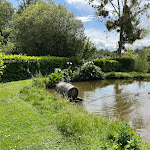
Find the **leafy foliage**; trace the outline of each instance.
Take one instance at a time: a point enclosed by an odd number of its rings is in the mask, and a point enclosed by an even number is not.
[[[4,67],[3,64],[2,55],[1,42],[0,45],[0,80],[3,73],[3,69]]]
[[[72,79],[73,73],[72,75],[72,70],[68,68],[69,69],[65,69],[61,70],[60,68],[56,68],[54,73],[50,74],[48,79],[44,79],[46,80],[44,81],[47,88],[54,88],[58,83],[62,81],[67,82],[69,83]]]
[[[140,137],[136,137],[135,132],[132,130],[131,129],[128,123],[123,123],[122,126],[118,131],[119,136],[118,137],[118,143],[120,146],[120,148],[131,149],[141,150],[140,149],[140,145],[139,140],[140,142]]]
[[[21,14],[21,15],[16,14],[13,19],[12,26],[11,37],[12,41],[17,49],[16,53],[20,53],[35,56],[45,56],[47,55],[65,57],[69,57],[77,55],[81,53],[83,49],[83,42],[85,38],[83,25],[81,21],[76,19],[75,18],[72,12],[68,12],[67,8],[63,5],[59,4],[59,6],[52,2],[48,2],[40,1],[35,5],[32,5],[25,9]]]
[[[17,55],[11,55],[9,56],[3,56],[4,63],[6,66],[4,73],[2,77],[2,81],[5,82],[19,80],[30,78],[33,76],[36,76],[37,73],[42,72],[40,73],[44,76],[48,75],[53,72],[54,72],[55,68],[59,68],[63,69],[68,68],[68,64],[66,63],[70,62],[72,65],[71,64],[71,69],[75,69],[75,66],[78,66],[80,63],[79,59],[74,57],[70,58],[60,57],[50,57],[46,56],[40,57]]]
[[[143,33],[145,33],[145,29],[139,26],[141,19],[140,21],[142,15],[149,16],[148,14],[150,6],[150,3],[146,0],[144,0],[144,2],[140,0],[123,0],[125,1],[120,0],[116,1],[110,0],[103,0],[97,1],[99,2],[95,4],[93,3],[97,0],[89,0],[89,4],[91,4],[96,10],[96,15],[97,17],[102,19],[106,18],[106,23],[105,25],[108,30],[108,31],[115,30],[120,34],[120,38],[118,42],[118,44],[119,46],[117,51],[119,56],[121,56],[121,52],[125,47],[125,43],[131,43],[131,44],[137,39],[142,39],[144,35]],[[142,5],[142,3],[145,3],[145,5]],[[110,5],[109,6],[109,7],[106,6]]]
[[[100,67],[95,66],[94,63],[89,61],[89,62],[84,63],[81,67],[82,68],[78,68],[75,72],[74,70],[73,80],[80,80],[84,81],[89,80],[104,79],[105,77],[104,73],[102,72]]]
[[[144,49],[146,50],[141,50],[135,60],[135,71],[142,72],[146,72],[150,71],[150,59],[149,61],[150,53],[150,49]]]
[[[129,72],[134,71],[135,63],[135,62],[134,58],[132,58],[126,57],[128,58],[123,57],[121,58],[116,58],[113,60],[117,60],[119,62],[119,66],[118,71],[123,72]]]
[[[46,87],[49,88],[54,88],[59,82],[63,81],[63,75],[64,74],[55,72],[49,75],[49,79],[47,83],[46,82]]]
[[[0,0],[0,42],[2,42],[2,44],[6,44],[7,42],[7,38],[9,34],[8,30],[5,28],[8,27],[9,23],[9,22],[12,18],[14,12],[14,8],[13,8],[11,3],[9,1],[5,0]]]
[[[96,50],[96,46],[88,39],[86,40],[85,41],[83,51],[82,57],[84,60],[88,60],[90,58],[95,55]]]
[[[28,7],[37,3],[39,0],[21,0],[20,2],[19,0],[18,10],[17,8],[17,13],[20,14]]]
[[[107,49],[101,49],[96,51],[94,56],[91,58],[96,59],[104,59],[113,57],[115,55],[114,52],[111,52]]]
[[[118,71],[119,66],[119,62],[117,60],[113,60],[101,59],[96,59],[92,61],[94,62],[94,64],[102,69],[102,71],[106,72],[117,71]]]

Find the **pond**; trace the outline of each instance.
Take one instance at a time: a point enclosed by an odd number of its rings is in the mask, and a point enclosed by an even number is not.
[[[82,98],[84,100],[81,104],[82,106],[88,110],[88,112],[97,114],[102,116],[109,117],[113,116],[119,118],[123,121],[128,121],[133,129],[139,134],[143,137],[143,139],[149,142],[150,142],[150,81],[138,80],[103,80],[99,81],[77,82],[71,83],[78,88],[79,92],[79,93],[78,97]]]

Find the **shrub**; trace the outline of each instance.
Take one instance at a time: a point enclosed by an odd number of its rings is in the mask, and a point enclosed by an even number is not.
[[[128,123],[122,123],[122,125],[120,129],[118,131],[118,135],[119,133],[118,138],[118,144],[119,144],[121,148],[128,149],[133,149],[140,150],[140,143],[141,145],[140,141],[140,137],[136,135],[134,131],[132,130]]]
[[[1,42],[0,45],[0,80],[1,78],[2,73],[3,75],[3,70],[4,66],[3,65],[2,54],[1,50],[2,52],[1,46]]]
[[[46,79],[44,78],[33,78],[32,81],[32,86],[34,86],[39,88],[43,87],[41,88],[45,88],[46,84],[47,83],[48,83]]]
[[[96,59],[92,62],[94,62],[94,64],[102,69],[102,71],[106,72],[117,71],[119,67],[119,62],[115,60],[111,60],[101,59]]]
[[[144,49],[146,50],[141,50],[140,55],[139,53],[135,60],[135,71],[142,72],[149,72],[150,68],[150,62],[149,58],[150,54],[150,49]]]
[[[82,68],[79,68],[75,71],[73,76],[73,80],[80,80],[84,81],[89,80],[104,79],[105,77],[104,72],[102,72],[100,67],[95,66],[94,63],[89,61],[90,62],[87,62],[80,67]]]
[[[37,73],[42,72],[40,73],[44,76],[50,75],[49,74],[54,72],[55,68],[59,68],[64,69],[69,67],[70,66],[71,69],[73,69],[80,64],[80,62],[79,58],[73,57],[74,58],[56,57],[47,56],[43,57],[35,57],[19,55],[11,55],[7,56],[3,56],[3,59],[6,66],[4,73],[2,77],[2,81],[4,82],[20,80],[31,78],[32,76],[36,76]],[[71,66],[70,63],[72,64]],[[70,62],[69,64],[68,63],[69,62]]]
[[[51,74],[50,75],[48,81],[46,84],[46,87],[49,88],[54,88],[59,82],[63,81],[63,75],[64,74],[55,72]]]
[[[20,53],[29,55],[34,56],[45,56],[50,55],[63,57],[67,57],[76,56],[81,53],[82,55],[83,47],[83,42],[85,38],[84,31],[83,23],[79,20],[75,18],[74,14],[68,11],[65,5],[60,5],[62,4],[56,5],[54,2],[50,1],[38,1],[35,5],[30,5],[20,14],[22,15],[15,14],[13,17],[11,24],[11,35],[10,33],[11,38],[15,45],[16,49],[16,53]]]
[[[112,59],[118,61],[119,63],[119,67],[117,71],[124,72],[130,72],[134,71],[135,61],[133,58],[127,58],[121,57],[123,58],[118,58]]]

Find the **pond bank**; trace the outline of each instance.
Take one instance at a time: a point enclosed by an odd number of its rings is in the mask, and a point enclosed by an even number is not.
[[[112,80],[108,79],[110,80],[89,81],[83,82],[77,82],[71,83],[78,88],[79,92],[79,97],[80,97],[85,100],[80,104],[89,112],[102,116],[107,117],[115,117],[121,119],[122,121],[126,121],[129,122],[133,129],[139,134],[147,141],[150,142],[150,136],[149,138],[150,128],[150,120],[149,122],[150,114],[149,110],[150,100],[150,81],[148,80],[131,80],[133,79],[128,80],[120,79],[121,80],[116,79]]]
[[[127,148],[134,149],[142,149],[143,146],[145,150],[146,149],[150,149],[150,146],[141,140],[136,133],[132,130],[128,124],[114,119],[107,119],[90,114],[85,110],[81,107],[64,99],[64,100],[58,97],[54,97],[43,89],[35,87],[30,85],[22,89],[20,93],[9,97],[5,97],[5,101],[1,99],[1,109],[0,113],[3,117],[1,118],[1,122],[5,122],[1,128],[3,132],[2,137],[2,141],[1,145],[5,148],[26,149],[36,149],[34,148],[43,149],[62,149],[66,150],[77,149],[95,149],[93,150],[102,149],[123,149]],[[14,82],[10,89],[18,82]],[[2,89],[4,85],[6,90],[5,84],[1,85]]]
[[[150,79],[150,73],[146,73],[132,72],[107,72],[109,73],[105,73],[106,77],[106,79]]]

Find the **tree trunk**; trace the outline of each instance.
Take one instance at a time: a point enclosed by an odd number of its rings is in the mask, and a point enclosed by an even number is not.
[[[120,37],[118,42],[119,46],[117,53],[120,58],[121,56],[121,52],[123,44],[123,28],[121,26],[120,33]]]
[[[120,34],[119,43],[118,41],[119,47],[117,53],[120,58],[121,56],[121,52],[123,45],[123,37],[124,23],[124,17],[120,18],[119,16],[120,24]],[[127,1],[128,0],[124,0],[123,13],[124,16],[126,8]]]
[[[0,30],[0,35],[3,36],[3,33],[1,29]]]

